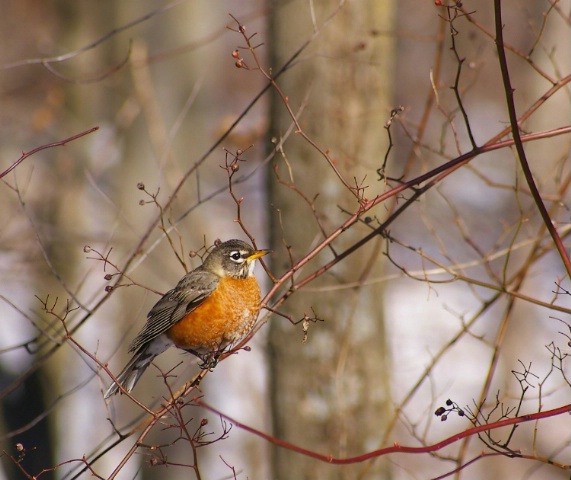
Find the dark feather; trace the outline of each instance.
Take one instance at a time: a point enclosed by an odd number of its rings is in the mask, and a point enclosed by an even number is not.
[[[196,308],[213,293],[220,279],[220,277],[199,267],[183,277],[174,289],[167,292],[154,306],[148,314],[146,324],[132,342],[129,348],[129,352],[135,352],[143,345],[163,334],[179,321]]]

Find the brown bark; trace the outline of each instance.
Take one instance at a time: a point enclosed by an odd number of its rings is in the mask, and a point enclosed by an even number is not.
[[[271,390],[275,435],[279,438],[324,454],[345,457],[365,452],[382,437],[389,396],[389,368],[386,348],[381,285],[363,285],[367,279],[378,277],[383,268],[381,239],[370,243],[347,258],[327,274],[292,295],[280,310],[295,319],[312,314],[312,309],[323,322],[310,325],[307,343],[302,343],[303,334],[300,327],[294,328],[288,321],[275,315],[271,321],[270,342]],[[371,197],[383,189],[374,170],[381,166],[388,138],[383,127],[391,111],[392,52],[393,40],[379,33],[390,29],[393,2],[372,0],[344,5],[324,28],[322,23],[337,7],[338,2],[319,2],[314,13],[317,27],[322,30],[312,44],[278,82],[295,113],[306,102],[300,121],[303,131],[329,154],[347,183],[369,185],[364,196]],[[306,198],[282,183],[272,173],[268,181],[272,211],[271,243],[279,259],[273,267],[277,275],[290,266],[284,244],[290,247],[295,261],[299,259],[347,216],[342,210],[354,211],[359,207],[355,196],[342,184],[322,155],[298,135],[290,138],[275,159],[279,179],[294,185]],[[313,29],[307,3],[293,2],[273,10],[270,26],[271,67],[276,71]],[[336,467],[304,457],[281,448],[273,450],[274,478],[354,478],[362,466]],[[279,140],[292,122],[279,97],[273,95],[271,136]],[[364,225],[344,233],[332,246],[339,253],[369,232]],[[294,277],[299,280],[336,255],[328,249]],[[367,478],[388,478],[387,464],[376,461]],[[316,219],[306,200],[312,203],[316,211]]]

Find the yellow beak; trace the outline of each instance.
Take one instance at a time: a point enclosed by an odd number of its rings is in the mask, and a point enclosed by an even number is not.
[[[266,255],[272,251],[270,250],[258,250],[256,251],[246,259],[248,263],[257,259],[261,257]]]

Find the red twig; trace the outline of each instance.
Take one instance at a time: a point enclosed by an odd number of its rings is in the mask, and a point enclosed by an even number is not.
[[[412,447],[402,446],[395,442],[393,446],[379,449],[358,456],[343,458],[337,458],[330,455],[325,455],[309,450],[279,439],[239,422],[204,402],[199,398],[194,398],[193,401],[204,408],[232,423],[239,428],[258,436],[275,445],[324,462],[337,465],[343,465],[359,463],[378,457],[394,453],[402,453],[419,454],[435,452],[464,438],[475,435],[481,432],[493,430],[504,427],[564,414],[571,411],[571,404],[566,405],[555,409],[503,420],[488,424],[470,428],[445,439],[435,444],[421,447]]]
[[[4,172],[0,173],[0,179],[4,177],[14,169],[27,158],[40,151],[50,148],[60,146],[64,146],[68,143],[91,133],[99,129],[97,126],[92,128],[75,135],[63,140],[40,146],[28,152],[23,152],[21,157],[10,166]]]

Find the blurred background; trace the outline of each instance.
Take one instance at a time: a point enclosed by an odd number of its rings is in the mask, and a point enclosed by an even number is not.
[[[358,211],[359,202],[340,178],[369,200],[497,137],[509,124],[494,42],[493,4],[399,0],[337,2],[271,1],[21,1],[0,3],[1,172],[26,152],[98,127],[96,131],[28,157],[0,183],[0,380],[2,400],[0,478],[12,479],[41,474],[41,479],[108,477],[121,465],[117,478],[336,478],[435,478],[464,465],[483,451],[525,451],[532,459],[485,458],[459,471],[456,478],[567,478],[568,473],[547,461],[569,465],[570,433],[560,416],[520,426],[506,449],[507,429],[490,438],[456,443],[432,455],[393,455],[349,466],[333,466],[280,448],[235,426],[224,438],[193,450],[177,429],[158,422],[134,455],[121,466],[136,437],[113,443],[144,419],[145,411],[124,397],[102,400],[110,379],[93,358],[118,373],[128,359],[127,348],[153,304],[189,270],[200,265],[200,255],[218,239],[254,237],[259,248],[273,248],[268,267],[277,279]],[[312,316],[305,343],[303,328],[278,315],[267,316],[246,350],[222,362],[200,385],[204,401],[244,424],[318,453],[344,458],[395,444],[424,447],[471,427],[469,421],[452,412],[445,424],[433,413],[449,399],[476,412],[479,423],[560,407],[569,401],[568,343],[571,303],[569,278],[532,200],[514,149],[505,148],[483,153],[418,198],[388,228],[389,239],[378,235],[323,275],[297,289],[278,310],[294,320]],[[562,133],[525,143],[530,166],[552,221],[569,248],[570,1],[507,1],[502,2],[510,71],[519,116],[545,98],[520,126],[522,135],[567,127]],[[377,228],[414,194],[411,188],[379,204],[294,275],[294,283],[306,278]],[[195,360],[173,349],[155,361],[162,371],[172,370],[175,389],[199,371]],[[168,393],[157,369],[150,368],[133,393],[141,403],[155,410]],[[218,439],[229,427],[217,416],[195,406],[183,410],[193,433],[206,418],[207,441]],[[238,149],[243,150],[231,191],[242,200],[239,211],[229,191],[226,166]],[[254,59],[230,14],[244,25],[257,55]],[[273,283],[260,265],[256,272],[265,294]],[[282,98],[268,83],[255,58],[269,75],[276,75]],[[270,305],[291,289],[287,282],[268,301]],[[236,68],[236,48],[246,67]],[[120,270],[127,275],[111,290]],[[62,318],[76,343],[67,340]]]

